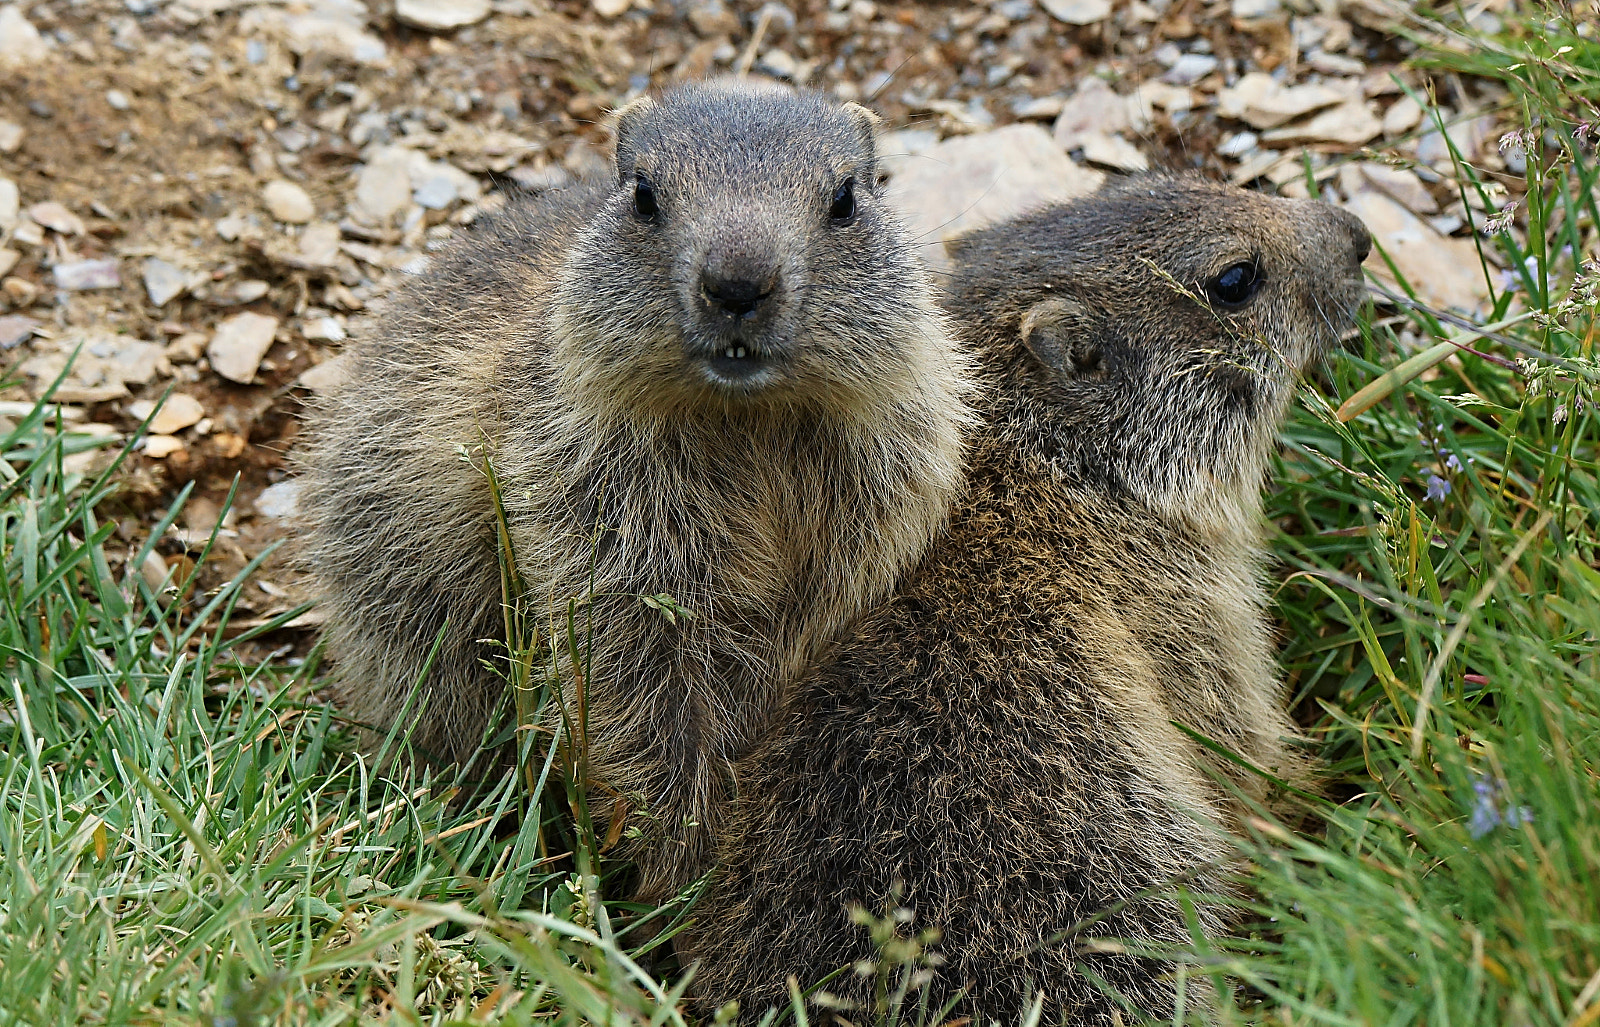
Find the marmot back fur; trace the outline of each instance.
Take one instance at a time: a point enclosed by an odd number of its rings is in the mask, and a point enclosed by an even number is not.
[[[769,85],[727,81],[684,86],[619,112],[614,177],[511,204],[412,284],[355,356],[348,383],[320,402],[305,499],[314,521],[307,554],[325,605],[339,701],[357,717],[383,728],[401,711],[442,629],[413,742],[442,759],[461,759],[478,747],[504,679],[487,665],[505,653],[481,641],[505,634],[495,509],[483,460],[497,473],[516,563],[545,631],[565,632],[569,601],[578,603],[592,780],[640,804],[657,827],[637,849],[644,897],[657,897],[702,873],[732,761],[759,735],[790,683],[846,621],[883,596],[925,549],[959,488],[969,371],[921,266],[876,188],[873,116],[863,108]],[[666,593],[691,614],[670,619],[640,598]]]
[[[1355,218],[1324,204],[1271,198],[1190,178],[1150,176],[971,235],[957,243],[949,306],[983,363],[985,425],[970,457],[969,490],[926,559],[799,691],[778,730],[739,765],[739,795],[726,820],[721,867],[697,910],[686,952],[702,961],[694,983],[706,1011],[737,998],[749,1023],[786,997],[786,974],[805,985],[876,954],[847,907],[910,909],[909,932],[937,928],[944,962],[928,986],[932,1009],[966,991],[951,1016],[1019,1023],[1041,989],[1045,1022],[1111,1024],[1116,1006],[1082,969],[1096,973],[1148,1015],[1171,1017],[1176,992],[1165,962],[1084,945],[1085,938],[1122,937],[1180,944],[1190,937],[1179,902],[1149,894],[1181,881],[1202,894],[1226,889],[1229,846],[1204,820],[1228,824],[1234,813],[1216,772],[1259,795],[1259,783],[1171,726],[1183,722],[1275,774],[1300,774],[1270,649],[1259,516],[1264,468],[1299,371],[1333,342],[1360,300],[1367,233]],[[870,1022],[875,977],[848,971],[826,986],[852,1022]],[[1225,927],[1217,908],[1200,905],[1203,929]]]

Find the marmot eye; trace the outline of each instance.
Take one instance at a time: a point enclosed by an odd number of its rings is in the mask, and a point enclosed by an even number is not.
[[[1205,287],[1212,301],[1223,307],[1240,307],[1249,302],[1264,282],[1257,263],[1252,259],[1231,265],[1209,281]]]
[[[658,211],[658,206],[654,187],[647,177],[641,173],[636,173],[634,188],[634,209],[637,216],[644,220],[649,220],[655,217]]]
[[[855,216],[856,208],[854,193],[854,180],[852,176],[841,183],[835,192],[830,208],[829,215],[832,220],[839,223],[847,222]]]

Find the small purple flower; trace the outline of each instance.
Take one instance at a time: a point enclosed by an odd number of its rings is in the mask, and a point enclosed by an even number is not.
[[[1470,836],[1475,839],[1481,838],[1501,824],[1513,828],[1533,822],[1533,814],[1528,806],[1507,804],[1502,811],[1500,801],[1506,790],[1504,786],[1486,777],[1479,777],[1472,783],[1476,797],[1468,825]]]
[[[1452,492],[1452,487],[1449,481],[1435,474],[1430,474],[1427,481],[1425,499],[1436,502],[1441,501]]]
[[[1445,464],[1446,469],[1453,472],[1459,472],[1462,468],[1462,464],[1457,455],[1452,452],[1447,457]]]

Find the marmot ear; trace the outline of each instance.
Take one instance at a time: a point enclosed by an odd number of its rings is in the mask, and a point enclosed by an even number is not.
[[[1023,317],[1020,332],[1023,343],[1037,361],[1060,378],[1095,378],[1104,374],[1100,347],[1088,310],[1078,303],[1062,298],[1054,297],[1035,304]]]
[[[864,182],[876,187],[876,133],[881,120],[877,114],[866,107],[854,102],[845,102],[841,108],[856,128],[861,159],[867,163],[858,170],[858,177]]]
[[[655,100],[647,94],[642,94],[613,113],[612,126],[616,141],[616,160],[619,167],[632,165],[633,151],[632,140],[640,124],[656,106]]]

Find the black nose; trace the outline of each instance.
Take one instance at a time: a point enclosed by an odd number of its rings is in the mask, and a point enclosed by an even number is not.
[[[1350,236],[1353,246],[1355,261],[1358,265],[1365,261],[1372,248],[1372,237],[1364,223],[1356,216],[1350,212],[1335,208]]]
[[[708,270],[702,274],[702,289],[709,304],[736,318],[745,318],[753,315],[774,290],[771,284],[741,277],[723,278]]]
[[[1372,245],[1372,238],[1370,233],[1364,225],[1358,225],[1353,231],[1355,237],[1356,259],[1357,264],[1364,262],[1371,251]]]

